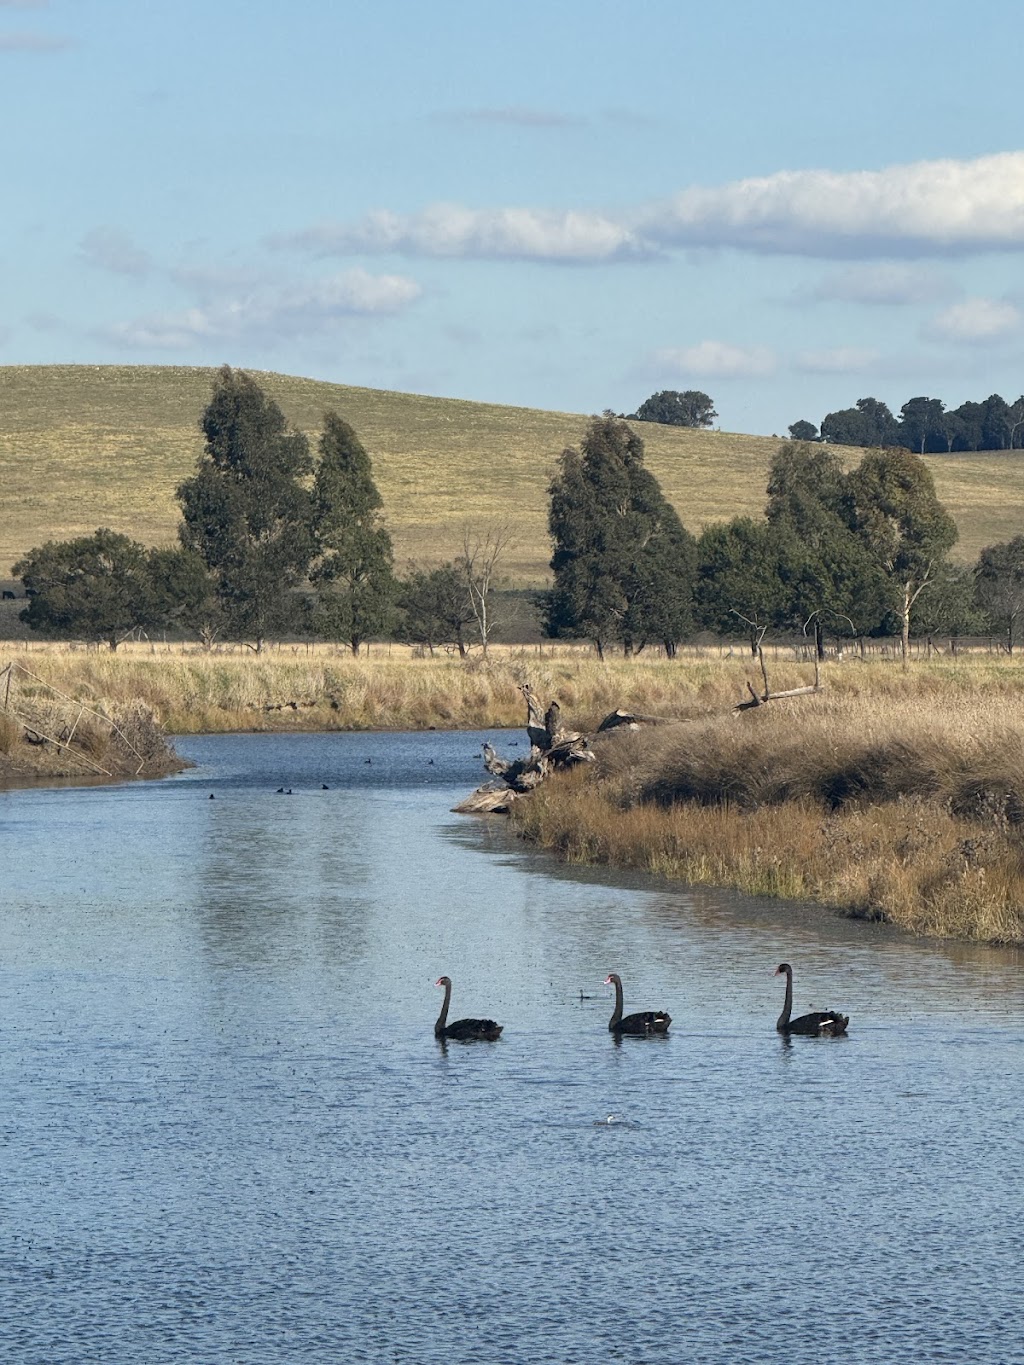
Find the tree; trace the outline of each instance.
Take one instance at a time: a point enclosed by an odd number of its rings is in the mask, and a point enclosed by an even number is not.
[[[479,532],[467,527],[463,533],[462,553],[455,561],[455,568],[462,580],[485,658],[489,643],[497,624],[491,609],[491,599],[501,559],[513,543],[512,528],[502,522]]]
[[[743,517],[707,527],[696,542],[696,575],[694,591],[698,617],[705,628],[730,636],[746,635],[755,656],[764,630],[785,618],[789,594],[789,575],[783,538],[770,523]]]
[[[281,410],[246,373],[223,366],[215,380],[212,397],[200,421],[206,444],[195,475],[176,490],[184,514],[179,533],[183,546],[197,553],[212,572],[227,631],[237,640],[250,640],[258,653],[270,634],[289,628],[297,616],[296,588],[303,580],[313,552],[310,495],[299,481],[312,471],[308,443],[301,433],[289,431]]]
[[[1008,542],[992,545],[982,550],[974,574],[975,600],[992,624],[1003,636],[1007,653],[1012,655],[1021,624],[1024,620],[1024,536],[1016,536]]]
[[[958,534],[955,523],[937,497],[932,476],[921,458],[902,448],[870,452],[850,475],[855,529],[897,590],[897,613],[901,623],[901,646],[903,661],[907,662],[911,612],[919,596],[935,578]]]
[[[464,573],[452,562],[430,571],[411,567],[408,576],[398,584],[397,600],[402,616],[401,635],[413,643],[426,645],[432,654],[436,646],[451,643],[457,647],[461,658],[466,656],[465,629],[476,619],[466,589]]]
[[[593,418],[579,448],[563,451],[559,473],[551,484],[549,524],[554,544],[553,560],[554,583],[547,600],[546,629],[553,636],[588,636],[602,658],[607,641],[619,640],[627,654],[650,641],[661,640],[671,652],[689,626],[694,560],[693,542],[654,478],[643,466],[644,442],[625,422],[612,418]]]
[[[981,423],[982,430],[980,448],[990,450],[1000,450],[1009,447],[1012,423],[1011,410],[1002,397],[997,394],[992,394],[980,405],[982,410]]]
[[[933,636],[940,634],[948,636],[954,655],[961,636],[979,633],[984,629],[984,615],[976,600],[974,571],[969,567],[947,563],[940,567],[927,592],[921,598],[915,610],[915,633],[926,637],[930,651]]]
[[[819,440],[818,428],[807,420],[799,420],[787,428],[791,439],[799,442],[815,442]]]
[[[855,407],[827,414],[821,425],[821,440],[837,444],[882,447],[897,444],[899,433],[895,418],[886,404],[872,397],[866,397],[858,400]]]
[[[633,416],[635,420],[692,428],[709,428],[718,416],[711,398],[701,391],[666,391],[653,394],[641,404]]]
[[[922,455],[928,450],[941,450],[947,443],[946,429],[944,425],[945,405],[941,400],[924,397],[916,397],[907,401],[901,409],[899,423],[901,444]]]
[[[358,655],[362,642],[388,628],[394,598],[393,555],[390,537],[380,518],[381,498],[373,480],[370,458],[350,425],[334,413],[326,413],[319,445],[320,456],[312,493],[312,524],[316,558],[310,576],[318,591],[313,613],[314,630],[327,638],[347,640],[353,655]]]
[[[31,602],[19,615],[30,628],[58,638],[105,640],[112,651],[137,629],[151,629],[160,621],[160,606],[154,588],[149,553],[144,546],[117,532],[100,528],[90,536],[63,542],[51,541],[32,550],[12,568],[15,576],[21,578]]]
[[[775,624],[808,627],[813,625],[817,654],[823,658],[825,625],[842,636],[867,634],[879,629],[893,603],[885,575],[854,530],[854,498],[849,480],[836,453],[825,446],[789,442],[780,447],[772,464],[768,487],[767,519],[780,538],[775,552],[790,593]]]
[[[946,433],[949,450],[970,450],[975,451],[982,447],[984,422],[985,415],[983,405],[975,402],[965,402],[952,412],[945,414],[943,426]]]
[[[182,627],[195,633],[206,649],[210,649],[224,628],[224,615],[216,590],[215,580],[200,555],[193,550],[180,546],[150,550],[150,566],[154,591],[162,624]]]

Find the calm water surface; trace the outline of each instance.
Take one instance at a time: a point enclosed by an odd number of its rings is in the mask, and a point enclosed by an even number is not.
[[[565,868],[516,845],[502,822],[451,816],[449,806],[479,781],[479,735],[214,736],[179,743],[198,768],[160,784],[0,792],[0,1359],[21,1362],[559,1362],[855,1363],[1024,1361],[1020,1306],[1024,1197],[1024,996],[1019,955],[918,942],[791,907]],[[780,1040],[773,1030],[783,991],[771,972],[782,957],[795,964],[797,1007],[841,1007],[852,1019],[848,1040]],[[432,1037],[442,972],[454,977],[453,1014],[492,1014],[506,1026],[499,1044],[440,1047]],[[612,1041],[605,974],[623,974],[627,1008],[669,1008],[675,1021],[668,1039]]]

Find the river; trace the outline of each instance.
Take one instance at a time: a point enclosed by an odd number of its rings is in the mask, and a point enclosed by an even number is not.
[[[564,866],[517,843],[502,820],[452,816],[450,806],[480,780],[479,734],[189,737],[177,746],[199,766],[163,782],[0,792],[0,1095],[0,1341],[10,1362],[388,1363],[707,1365],[1024,1361],[1019,1305],[1024,1195],[1024,995],[1019,954],[920,941],[809,909]],[[852,1017],[848,1039],[783,1041],[775,1032],[783,958],[794,964],[796,1008],[837,1007]],[[505,1025],[500,1042],[441,1047],[432,1036],[443,972],[454,978],[453,1015],[490,1014]],[[627,1009],[668,1008],[674,1020],[667,1039],[615,1041],[608,1032],[610,969],[623,975]],[[519,736],[486,735],[502,750]]]

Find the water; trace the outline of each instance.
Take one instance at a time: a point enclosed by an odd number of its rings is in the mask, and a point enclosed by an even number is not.
[[[516,844],[503,821],[452,816],[448,808],[479,780],[479,735],[214,736],[179,744],[201,766],[164,783],[0,793],[3,948],[0,973],[0,1346],[5,1362],[502,1362],[722,1362],[1024,1362],[1018,1292],[1024,1194],[1021,1084],[1024,1038],[1021,961],[1014,953],[923,943],[816,912],[563,867]],[[782,1041],[772,1028],[783,998],[774,966],[794,962],[796,1008],[835,1007],[851,1014],[849,1039]],[[441,1048],[432,1037],[442,972],[454,977],[453,1015],[491,1014],[506,1026],[499,1043]],[[674,1020],[668,1039],[613,1041],[607,971],[623,974],[627,1008],[669,1008]]]

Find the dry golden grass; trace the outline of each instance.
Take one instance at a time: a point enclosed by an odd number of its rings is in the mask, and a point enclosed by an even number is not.
[[[0,479],[4,514],[0,524],[0,573],[35,544],[89,533],[104,524],[149,544],[172,543],[180,514],[173,490],[193,472],[202,441],[197,424],[210,395],[214,370],[184,367],[0,366]],[[368,389],[258,372],[255,377],[293,423],[315,439],[325,409],[335,409],[353,424],[370,452],[399,562],[438,563],[459,551],[461,527],[514,519],[518,543],[504,565],[515,582],[527,586],[546,580],[550,548],[547,532],[547,489],[563,447],[579,442],[588,417]],[[648,463],[690,530],[739,514],[758,515],[764,506],[768,468],[780,441],[776,438],[642,425]],[[1024,501],[1024,457],[1018,452],[928,457],[939,491],[961,528],[960,556],[973,559],[981,546],[1019,533],[1019,509]],[[851,449],[843,454],[855,463],[863,452]]]
[[[462,663],[455,654],[423,658],[405,646],[376,645],[357,659],[335,645],[284,645],[259,655],[239,645],[207,653],[195,646],[152,644],[122,645],[115,654],[104,648],[30,641],[0,651],[0,668],[11,659],[70,695],[121,702],[140,697],[163,725],[177,733],[259,728],[464,728],[524,725],[525,713],[517,685],[528,679],[541,699],[559,699],[566,723],[583,730],[593,729],[610,711],[624,705],[644,714],[683,719],[720,715],[745,696],[747,679],[760,683],[760,673],[746,654],[712,648],[684,650],[674,662],[655,654],[601,662],[584,646],[553,645],[494,648],[488,661],[475,654]],[[911,710],[921,701],[952,710],[1004,697],[1017,706],[1024,689],[1024,659],[995,655],[962,655],[958,660],[937,656],[904,672],[892,661],[829,663],[823,673],[826,692],[819,697],[778,704],[728,723],[736,736],[773,725],[773,717],[800,716],[870,698],[883,709],[909,699]],[[793,650],[768,650],[772,687],[781,689],[809,682],[812,670],[793,660]]]
[[[978,670],[959,679],[960,687],[935,690],[935,674],[910,675],[901,695],[891,687],[847,689],[764,707],[756,711],[608,737],[596,768],[547,786],[512,812],[527,836],[573,860],[632,866],[682,881],[734,886],[751,893],[828,902],[852,915],[886,920],[914,932],[1003,943],[1024,943],[1024,717],[1021,712],[1021,677],[1015,671]]]

